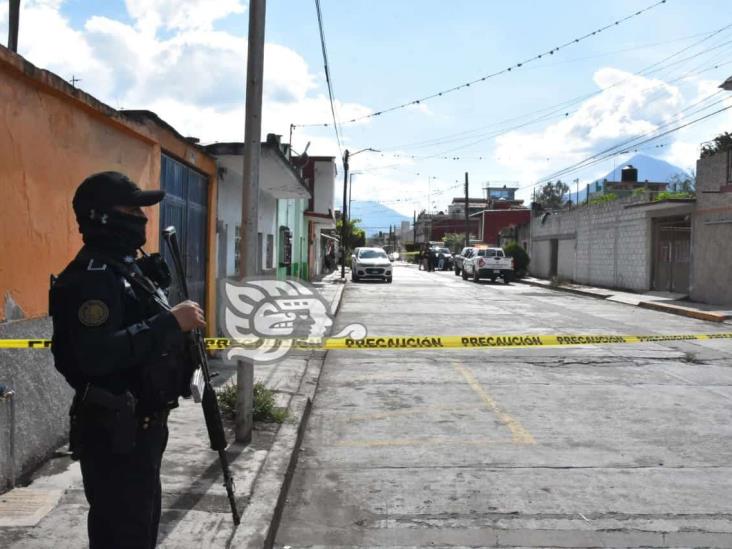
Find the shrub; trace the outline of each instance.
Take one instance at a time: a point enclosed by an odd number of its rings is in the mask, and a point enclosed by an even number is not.
[[[275,401],[274,390],[267,388],[261,381],[254,384],[254,398],[253,417],[254,421],[282,423],[287,418],[287,409],[275,407]]]
[[[516,242],[511,242],[504,248],[504,252],[508,257],[512,257],[514,260],[514,270],[518,276],[523,276],[527,271],[530,260],[528,253]]]
[[[614,201],[618,199],[618,195],[614,193],[608,193],[592,199],[588,202],[592,205],[601,204],[610,202]]]
[[[254,421],[282,423],[286,419],[288,414],[286,409],[275,406],[275,394],[273,390],[268,388],[261,382],[257,382],[254,386],[254,393],[253,416]],[[223,414],[233,419],[236,411],[237,390],[235,382],[229,382],[221,387],[217,392],[217,396],[220,408]]]
[[[695,197],[695,193],[691,192],[685,192],[681,191],[677,192],[669,191],[664,191],[658,193],[655,198],[655,201],[658,201],[670,199],[687,199]]]

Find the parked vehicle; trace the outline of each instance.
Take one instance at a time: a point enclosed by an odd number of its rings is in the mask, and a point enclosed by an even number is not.
[[[464,259],[470,256],[476,248],[472,247],[464,247],[461,252],[453,257],[453,262],[454,272],[456,276],[460,275],[463,269],[463,263]]]
[[[513,280],[514,274],[514,268],[513,259],[505,256],[503,249],[499,248],[476,248],[469,258],[463,259],[462,279],[466,280],[470,277],[475,283],[481,278],[488,278],[494,283],[499,276],[507,285]]]
[[[352,281],[357,282],[363,279],[372,279],[383,280],[388,283],[392,283],[392,265],[385,251],[381,248],[371,248],[361,247],[356,250],[352,257],[351,268]]]
[[[452,269],[453,263],[453,257],[450,251],[447,247],[435,246],[432,248],[435,256],[435,269],[440,270],[447,270]]]

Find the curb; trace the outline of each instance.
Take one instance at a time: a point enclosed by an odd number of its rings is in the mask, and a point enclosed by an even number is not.
[[[730,316],[723,314],[692,309],[677,305],[673,305],[650,301],[640,301],[636,306],[641,308],[707,321],[721,323],[731,318]],[[524,280],[516,280],[515,282],[537,287],[553,290],[561,291],[587,297],[605,300],[612,296],[610,295],[605,295],[559,286],[555,286]],[[615,302],[633,306],[632,304],[621,301],[615,301]]]
[[[654,302],[639,302],[638,307],[692,318],[700,320],[722,323],[729,318],[727,315],[716,313],[696,310],[674,305],[665,304]]]
[[[610,296],[576,289],[559,286],[554,286],[521,279],[519,279],[512,281],[519,283],[551,290],[562,291],[564,292],[582,296],[605,300]]]
[[[299,419],[290,423],[286,422],[280,428],[255,483],[250,502],[241,518],[241,523],[226,546],[230,547],[255,549],[272,547],[282,511],[297,461],[297,457],[312,403],[310,396],[294,395],[287,410]]]
[[[327,352],[312,352],[302,377],[298,393],[293,395],[288,406],[288,413],[293,419],[282,424],[278,431],[272,446],[255,481],[249,503],[241,518],[241,522],[226,545],[227,548],[268,549],[273,547],[292,478],[295,471],[302,442]],[[345,287],[343,283],[338,287],[330,304],[333,317],[339,311]]]

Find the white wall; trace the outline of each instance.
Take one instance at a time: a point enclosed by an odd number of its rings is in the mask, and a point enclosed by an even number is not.
[[[584,206],[550,215],[541,223],[542,215],[532,217],[531,223],[530,272],[536,276],[549,277],[551,262],[551,239],[556,238],[558,242],[558,275],[562,278],[586,284],[643,291],[651,287],[651,214],[641,207],[628,207],[634,199],[627,199],[604,204]]]
[[[318,213],[334,213],[335,209],[334,205],[335,189],[335,165],[333,160],[315,160],[314,165],[314,211]]]
[[[225,155],[217,157],[219,167],[227,168],[218,186],[217,217],[219,224],[226,232],[226,250],[217,249],[217,254],[225,254],[226,273],[217,272],[217,278],[234,276],[236,272],[235,257],[235,242],[236,228],[241,223],[242,181],[241,173],[242,167],[242,156],[234,156]],[[276,256],[278,235],[277,224],[277,200],[270,194],[260,189],[258,215],[258,232],[263,233],[263,240],[261,266],[266,268],[266,242],[268,234],[274,236],[273,252],[274,256],[272,263],[274,269],[278,265]],[[260,172],[260,178],[267,177],[268,170],[266,161],[263,157]]]

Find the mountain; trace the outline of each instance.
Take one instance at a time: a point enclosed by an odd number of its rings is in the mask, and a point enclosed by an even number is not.
[[[359,226],[363,228],[368,236],[379,233],[379,231],[388,232],[390,224],[399,227],[402,221],[411,221],[411,218],[403,215],[396,211],[376,201],[353,201],[351,204],[351,218],[361,220]]]
[[[638,181],[661,182],[666,182],[675,175],[688,176],[689,174],[684,170],[674,165],[659,159],[641,154],[637,154],[627,161],[617,165],[615,169],[598,180],[606,179],[609,181],[619,181],[621,176],[621,171],[624,166],[631,165],[638,170]]]
[[[654,182],[668,182],[675,174],[684,177],[690,176],[685,170],[667,162],[653,157],[641,154],[637,154],[627,160],[617,164],[616,168],[604,176],[596,179],[592,182],[586,181],[581,181],[580,185],[585,187],[579,189],[579,202],[584,201],[586,197],[586,185],[595,181],[601,182],[606,179],[609,181],[619,181],[621,177],[621,171],[626,165],[631,165],[638,170],[638,180],[641,182],[645,181]],[[572,182],[565,181],[570,187],[570,199],[576,203],[577,195]]]

